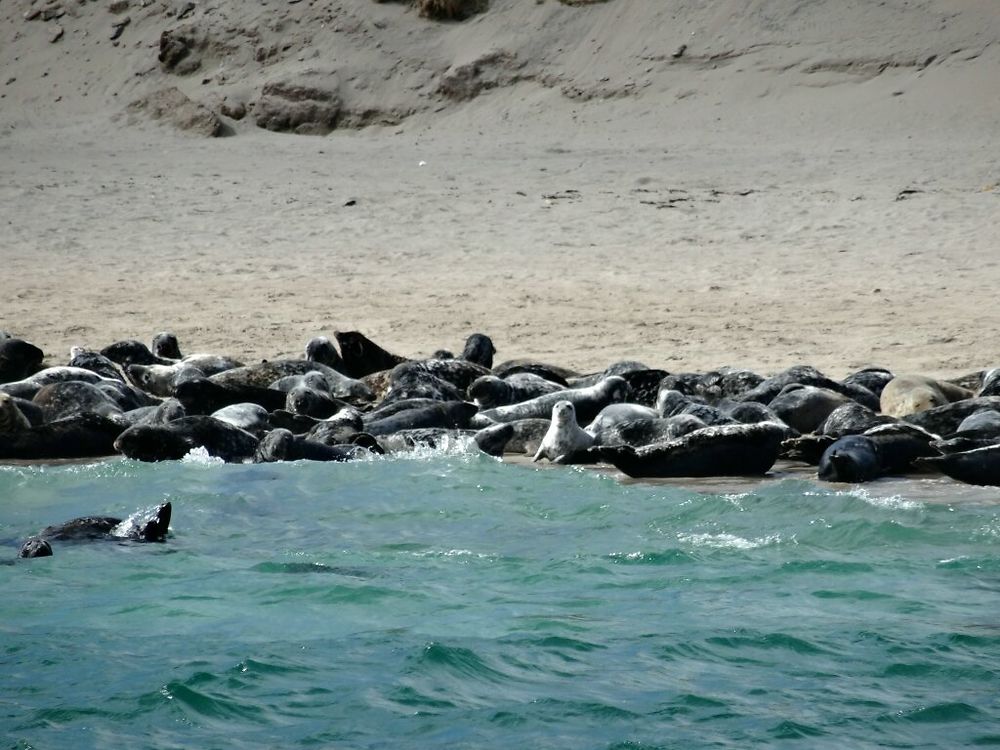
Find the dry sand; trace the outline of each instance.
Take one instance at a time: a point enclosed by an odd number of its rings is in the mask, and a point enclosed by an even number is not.
[[[500,359],[533,356],[587,371],[627,357],[675,372],[741,364],[765,373],[807,362],[836,377],[867,364],[947,376],[1000,364],[1000,5],[995,1],[620,0],[570,8],[554,0],[493,0],[485,12],[458,24],[430,21],[398,3],[202,1],[183,21],[176,16],[183,3],[135,1],[110,12],[111,2],[0,0],[0,250],[4,307],[0,325],[34,342],[60,363],[74,344],[92,347],[172,329],[187,351],[217,351],[248,359],[296,354],[311,336],[356,328],[400,355],[422,355],[442,347],[455,349],[475,330],[492,336]],[[347,125],[321,137],[269,132],[255,126],[253,106],[264,84],[278,80],[323,81],[341,96]],[[225,103],[252,107],[241,121],[223,118],[233,137],[206,138],[125,110],[128,104],[172,85],[215,112]],[[156,59],[160,34],[189,23],[205,38],[200,67],[188,76],[165,71]],[[24,20],[25,12],[60,7],[60,18]],[[110,24],[131,19],[114,44]]]

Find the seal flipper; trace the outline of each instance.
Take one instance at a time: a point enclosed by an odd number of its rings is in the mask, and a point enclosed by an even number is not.
[[[166,538],[171,518],[172,506],[170,502],[158,506],[153,517],[147,520],[136,533],[139,540],[150,542],[162,542]]]

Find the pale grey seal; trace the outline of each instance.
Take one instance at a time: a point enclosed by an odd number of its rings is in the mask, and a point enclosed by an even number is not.
[[[543,457],[554,463],[563,463],[572,462],[574,455],[586,450],[594,444],[594,437],[579,426],[576,419],[576,412],[572,402],[565,400],[560,400],[553,405],[550,426],[532,460],[537,462]]]

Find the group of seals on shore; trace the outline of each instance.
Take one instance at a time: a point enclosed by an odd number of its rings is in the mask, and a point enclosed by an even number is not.
[[[357,331],[310,339],[302,357],[246,363],[221,353],[182,354],[176,335],[157,333],[150,348],[136,340],[118,341],[98,351],[74,346],[66,365],[46,366],[42,351],[27,342],[0,331],[0,459],[46,460],[120,455],[143,461],[176,460],[199,448],[227,462],[341,461],[444,444],[448,439],[469,438],[490,455],[520,454],[557,463],[608,463],[631,477],[763,475],[781,458],[816,465],[818,478],[835,482],[861,482],[892,474],[933,470],[973,484],[1000,484],[1000,370],[986,370],[950,382],[866,367],[837,382],[810,366],[796,365],[767,378],[750,370],[725,367],[704,373],[672,373],[632,361],[616,362],[601,372],[585,374],[539,360],[521,359],[494,364],[495,345],[484,333],[471,334],[458,357],[443,349],[428,358],[412,359],[391,353]]]

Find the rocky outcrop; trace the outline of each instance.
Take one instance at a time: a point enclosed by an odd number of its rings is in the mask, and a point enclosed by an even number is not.
[[[335,128],[341,113],[342,104],[335,80],[326,84],[315,81],[274,81],[264,86],[259,97],[253,104],[253,120],[259,127],[273,131],[312,135],[325,135]]]

